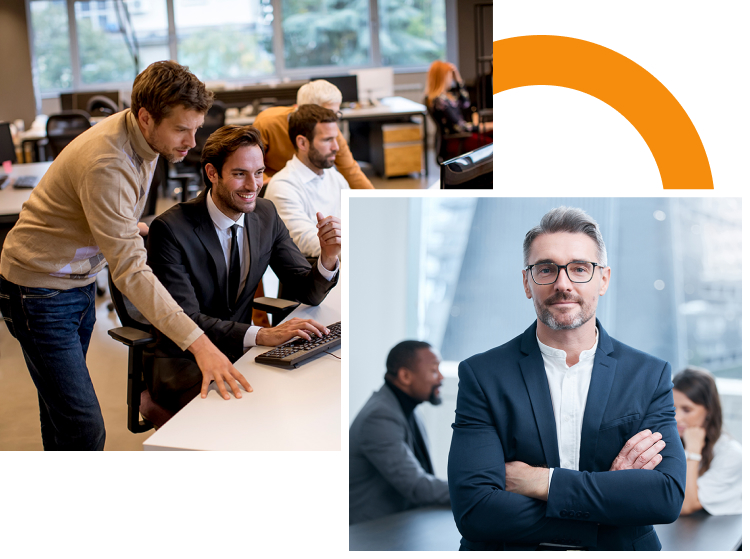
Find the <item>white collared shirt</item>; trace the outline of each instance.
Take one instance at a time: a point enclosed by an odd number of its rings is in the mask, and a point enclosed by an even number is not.
[[[286,164],[284,168],[274,175],[268,185],[265,198],[273,202],[279,215],[284,222],[294,242],[305,256],[313,257],[320,255],[320,246],[317,225],[317,212],[321,212],[324,217],[331,216],[341,218],[341,191],[350,188],[345,178],[335,167],[324,169],[322,174],[318,175],[295,155]]]
[[[555,419],[560,463],[560,467],[575,470],[579,470],[579,462],[583,419],[598,341],[598,327],[595,331],[595,341],[593,347],[580,353],[579,362],[569,368],[566,362],[567,355],[565,351],[547,346],[537,339],[544,363]],[[553,468],[550,468],[549,480],[551,484]]]
[[[239,290],[234,299],[243,291],[249,272],[250,257],[247,236],[244,230],[244,214],[241,215],[237,221],[233,221],[218,209],[213,200],[210,191],[207,197],[207,209],[213,223],[223,251],[228,272],[230,267],[231,235],[231,227],[236,224],[240,226],[237,232],[238,251],[240,256],[241,274]],[[246,332],[243,342],[244,351],[256,345],[257,334],[261,327],[252,325]],[[339,268],[338,260],[334,271],[329,271],[323,266],[319,259],[317,264],[319,272],[328,281],[332,280]]]

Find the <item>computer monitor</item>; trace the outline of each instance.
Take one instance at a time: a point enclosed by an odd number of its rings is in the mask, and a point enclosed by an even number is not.
[[[79,110],[89,112],[90,116],[95,117],[102,117],[109,116],[110,113],[102,112],[99,108],[90,111],[89,102],[92,98],[97,96],[106,98],[112,101],[117,108],[118,111],[122,109],[122,105],[119,91],[78,91],[80,92],[64,93],[60,93],[61,108],[63,111],[74,110]]]
[[[441,164],[440,173],[440,189],[493,189],[493,144],[489,144],[468,153],[446,161]]]
[[[373,68],[353,70],[351,73],[357,75],[358,95],[360,102],[365,103],[373,102],[386,97],[392,97],[394,94],[394,73],[392,67],[385,67],[381,68]]]
[[[334,76],[330,77],[314,78],[314,80],[321,79],[329,82],[338,88],[342,94],[342,104],[355,103],[359,101],[358,92],[358,84],[356,75],[344,75],[342,76]]]
[[[6,161],[10,161],[14,164],[17,163],[16,151],[14,145],[10,128],[10,123],[6,122],[0,122],[0,164]]]

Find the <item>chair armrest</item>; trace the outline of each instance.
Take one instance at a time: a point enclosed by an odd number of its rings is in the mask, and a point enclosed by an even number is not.
[[[253,300],[253,308],[270,313],[281,311],[290,311],[297,307],[301,303],[284,299],[264,297],[260,297]]]
[[[128,346],[133,347],[142,346],[155,341],[155,337],[149,333],[130,327],[120,327],[109,330],[108,333],[112,338]]]

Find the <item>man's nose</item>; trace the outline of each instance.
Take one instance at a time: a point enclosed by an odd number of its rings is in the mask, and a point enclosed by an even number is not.
[[[186,144],[189,148],[189,149],[193,149],[196,145],[195,136],[195,132],[190,132],[186,135],[187,139]]]
[[[564,291],[572,289],[572,283],[567,273],[567,268],[560,267],[559,269],[558,276],[554,284],[556,289]]]
[[[339,149],[338,143],[337,142],[335,138],[332,142],[332,143],[331,147],[333,151],[338,151]]]

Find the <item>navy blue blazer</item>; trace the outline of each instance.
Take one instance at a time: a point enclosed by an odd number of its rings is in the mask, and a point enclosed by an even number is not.
[[[544,365],[536,336],[536,322],[522,334],[506,344],[463,361],[459,367],[459,392],[448,467],[449,484],[453,515],[462,537],[460,549],[533,549],[540,543],[555,543],[601,550],[659,550],[661,546],[652,524],[673,522],[679,515],[684,496],[686,460],[676,427],[670,364],[611,339],[597,319],[599,338],[583,420],[579,471],[560,468],[555,419]],[[661,432],[665,445],[662,462],[653,471],[635,470],[608,472],[612,462],[628,439],[644,429]],[[547,502],[505,491],[505,463],[513,461],[555,468]]]

